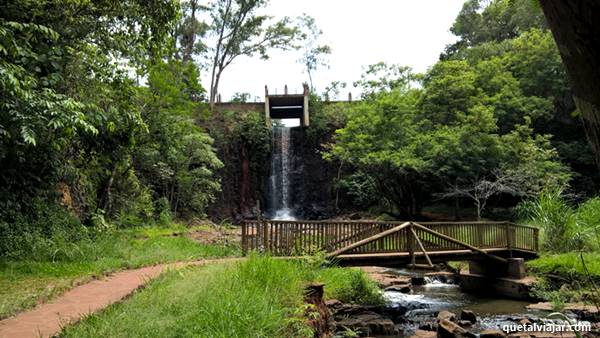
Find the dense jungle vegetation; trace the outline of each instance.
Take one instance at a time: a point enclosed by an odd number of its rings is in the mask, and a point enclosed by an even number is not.
[[[512,219],[541,228],[543,256],[529,265],[536,273],[561,275],[562,281],[541,279],[539,297],[565,302],[590,298],[586,285],[567,291],[561,285],[580,280],[600,282],[600,196],[600,172],[586,137],[559,52],[539,6],[532,0],[467,0],[450,30],[458,39],[442,51],[438,61],[422,75],[403,65],[380,63],[365,66],[364,75],[352,84],[362,95],[351,103],[334,100],[349,84],[336,81],[323,90],[312,87],[313,78],[326,63],[331,47],[318,43],[320,32],[313,17],[273,18],[258,13],[268,8],[268,0],[226,0],[205,4],[195,0],[57,0],[51,1],[11,0],[0,3],[0,297],[0,319],[29,308],[83,281],[117,270],[168,262],[240,255],[237,242],[201,243],[181,234],[214,231],[215,224],[198,224],[197,219],[234,221],[257,216],[253,206],[267,199],[265,188],[272,138],[262,112],[219,110],[217,101],[222,73],[243,55],[267,58],[272,50],[299,50],[311,84],[311,125],[302,131],[303,150],[314,163],[305,185],[329,204],[327,216],[350,216],[408,220],[433,218]],[[306,336],[302,291],[308,282],[327,282],[326,296],[351,303],[381,304],[381,293],[362,271],[323,266],[323,262],[292,262],[252,256],[244,262],[170,272],[151,284],[139,296],[65,329],[63,336],[113,335],[124,326],[132,334],[190,335],[200,328],[216,336]],[[251,95],[240,92],[230,101],[244,103]],[[210,86],[200,84],[200,72],[210,74]],[[213,321],[229,325],[210,326]],[[309,179],[321,174],[317,183]]]
[[[79,239],[99,229],[157,222],[168,223],[171,218],[205,216],[217,198],[226,200],[246,216],[255,199],[265,199],[261,182],[270,145],[270,132],[259,113],[210,112],[222,71],[241,54],[267,56],[272,48],[297,48],[305,42],[303,62],[309,72],[317,72],[330,47],[315,45],[319,32],[310,16],[272,22],[254,12],[267,4],[263,1],[220,3],[208,9],[195,2],[134,1],[93,3],[65,1],[44,2],[12,1],[3,5],[0,34],[2,110],[0,125],[0,253],[4,256],[17,255],[50,238]],[[383,212],[397,218],[420,218],[424,206],[443,203],[458,208],[474,207],[476,217],[493,217],[492,207],[510,207],[546,192],[559,192],[575,204],[597,194],[600,178],[578,116],[559,54],[540,9],[531,0],[485,2],[468,0],[450,30],[459,38],[425,74],[414,74],[409,67],[381,63],[368,66],[363,77],[353,84],[363,92],[360,100],[350,104],[328,104],[329,98],[346,85],[334,82],[320,96],[313,87],[312,124],[307,137],[338,172],[331,180],[331,195],[344,197],[344,209]],[[208,94],[199,81],[200,57],[207,58],[213,81]],[[234,29],[241,14],[254,18],[238,27],[243,33],[212,41],[206,36]],[[240,169],[249,158],[251,186],[240,182]],[[208,12],[211,22],[198,20],[199,11]],[[233,100],[243,102],[247,97],[241,94]],[[227,7],[231,15],[222,16]]]

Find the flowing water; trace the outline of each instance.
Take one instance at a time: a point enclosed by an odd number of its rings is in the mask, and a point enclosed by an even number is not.
[[[420,326],[433,321],[437,312],[443,310],[447,310],[459,315],[462,309],[473,310],[478,316],[478,322],[469,331],[476,332],[490,328],[500,328],[504,325],[509,325],[520,318],[526,317],[533,318],[544,317],[540,312],[527,310],[526,306],[529,302],[517,300],[488,297],[461,292],[459,285],[450,280],[425,277],[427,284],[420,286],[413,286],[411,293],[406,294],[398,292],[388,291],[384,292],[384,296],[390,303],[392,307],[401,307],[406,309],[406,318],[408,322],[404,327],[404,333],[400,336],[409,336]],[[406,270],[398,270],[394,269],[389,272],[404,275],[412,275],[413,273]]]
[[[294,213],[290,205],[290,175],[292,162],[291,127],[273,125],[273,151],[271,161],[271,174],[269,184],[269,193],[270,199],[269,212],[271,219],[282,220],[291,220],[295,219]]]

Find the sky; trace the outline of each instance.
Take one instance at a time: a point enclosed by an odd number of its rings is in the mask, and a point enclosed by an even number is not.
[[[320,68],[313,75],[314,88],[320,93],[333,81],[345,81],[350,85],[340,93],[340,99],[346,99],[350,90],[355,98],[361,93],[350,84],[360,78],[365,66],[382,61],[412,67],[415,72],[424,72],[438,60],[440,54],[446,45],[457,40],[449,30],[465,0],[271,0],[265,11],[276,18],[287,16],[296,17],[305,13],[315,18],[316,24],[323,31],[318,43],[330,45],[332,52],[328,58],[329,68]],[[246,92],[251,94],[251,100],[263,101],[264,96],[264,86],[267,85],[270,93],[282,93],[286,84],[290,93],[302,93],[302,82],[308,82],[308,76],[298,61],[302,51],[271,51],[269,61],[262,60],[257,57],[240,57],[229,66],[223,73],[219,90],[223,101],[228,101],[235,92]],[[202,75],[202,82],[205,89],[210,87],[209,75],[205,70]]]

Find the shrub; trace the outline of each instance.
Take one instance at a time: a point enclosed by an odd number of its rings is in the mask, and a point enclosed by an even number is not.
[[[600,197],[596,197],[591,199],[590,199],[583,203],[577,208],[576,215],[578,225],[583,229],[588,237],[589,244],[592,249],[596,250],[600,250]]]
[[[518,213],[527,220],[527,222],[542,228],[542,237],[543,249],[552,252],[565,252],[575,250],[582,250],[585,246],[585,235],[577,225],[577,217],[576,213],[573,209],[565,200],[562,196],[562,190],[543,190],[537,198],[531,201],[526,201],[520,204],[517,208]]]

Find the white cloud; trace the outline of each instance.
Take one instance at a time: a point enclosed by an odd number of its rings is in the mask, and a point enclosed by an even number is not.
[[[294,17],[305,13],[315,18],[317,24],[323,31],[321,41],[331,46],[333,50],[329,58],[330,68],[317,70],[314,77],[315,86],[321,92],[332,80],[346,81],[349,85],[360,77],[363,66],[381,61],[409,66],[418,72],[423,72],[437,61],[445,46],[457,39],[448,31],[465,0],[373,0],[369,1],[353,0],[272,0],[266,11],[276,17],[290,16]],[[301,92],[303,82],[309,78],[297,60],[301,53],[297,51],[272,51],[270,60],[266,61],[255,58],[241,57],[232,63],[223,74],[219,91],[225,101],[235,92],[248,92],[262,100],[265,85],[269,85],[269,91],[282,93],[284,85],[288,85],[290,93]],[[204,71],[203,76],[203,86],[209,88],[209,75]],[[353,97],[357,96],[357,91],[351,86],[345,90],[353,91]],[[343,93],[342,97],[346,97],[347,93]]]

